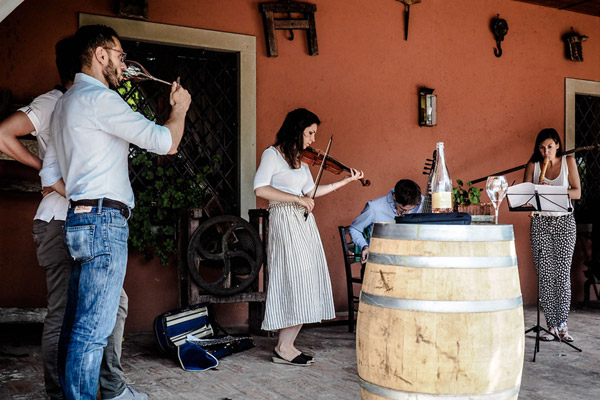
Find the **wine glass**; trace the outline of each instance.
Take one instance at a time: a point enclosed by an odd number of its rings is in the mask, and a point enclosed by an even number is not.
[[[508,184],[505,176],[488,176],[486,183],[486,190],[489,197],[494,207],[495,211],[495,224],[498,224],[498,217],[499,207],[506,194],[508,188]]]
[[[130,80],[136,82],[151,80],[159,82],[168,85],[172,85],[172,83],[157,78],[153,76],[139,63],[135,61],[129,60],[125,60],[126,68],[123,72],[123,76],[125,80]]]
[[[557,354],[554,354],[554,356],[559,357],[567,357],[565,356],[567,355],[562,353],[562,340],[567,331],[567,327],[565,322],[562,322],[556,329],[556,336],[558,337],[559,343],[559,350]]]

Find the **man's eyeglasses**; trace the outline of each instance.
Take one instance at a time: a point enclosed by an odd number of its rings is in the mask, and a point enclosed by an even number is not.
[[[125,63],[126,57],[127,57],[127,53],[119,49],[115,48],[102,47],[105,48],[103,49],[110,50],[121,53],[120,54],[120,61],[121,63]]]
[[[416,205],[410,205],[404,206],[398,203],[395,203],[395,207],[396,211],[399,216],[402,216],[417,207]]]

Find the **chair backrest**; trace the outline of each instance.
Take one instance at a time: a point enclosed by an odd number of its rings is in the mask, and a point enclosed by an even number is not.
[[[353,273],[352,264],[361,262],[360,261],[361,254],[355,252],[355,245],[349,234],[349,226],[338,226],[339,233],[342,247],[346,277],[348,316],[348,324],[349,332],[353,332],[354,328],[355,315],[358,309],[359,300],[359,296],[356,292],[355,285],[361,285],[364,273],[364,267],[362,264],[360,270],[360,275],[354,275]]]
[[[344,250],[345,261],[349,264],[356,262],[360,260],[360,253],[357,254],[355,251],[355,245],[349,233],[349,226],[338,226],[341,242],[343,252]]]

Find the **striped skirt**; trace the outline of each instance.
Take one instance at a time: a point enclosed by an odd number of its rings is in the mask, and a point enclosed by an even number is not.
[[[321,239],[312,212],[305,222],[304,215],[305,209],[294,203],[276,203],[269,206],[268,266],[269,264],[269,283],[267,294],[265,317],[262,324],[262,330],[275,330],[307,323],[316,323],[326,319],[334,319],[335,313],[330,278]]]

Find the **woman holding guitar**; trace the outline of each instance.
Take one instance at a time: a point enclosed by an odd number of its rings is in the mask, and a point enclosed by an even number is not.
[[[320,322],[325,319],[334,319],[335,313],[330,278],[321,240],[312,211],[315,205],[313,198],[323,196],[339,189],[349,183],[363,178],[363,172],[350,169],[350,175],[336,182],[325,185],[315,185],[308,166],[302,159],[302,152],[314,142],[320,120],[315,114],[305,109],[297,109],[289,112],[277,134],[275,143],[264,151],[254,181],[255,196],[269,200],[268,262],[270,273],[265,315],[261,329],[272,331],[279,330],[278,344],[273,351],[273,362],[301,366],[306,366],[314,362],[313,357],[296,348],[294,342],[303,324]]]
[[[572,342],[573,338],[568,334],[567,321],[571,298],[570,268],[576,239],[576,226],[574,217],[572,212],[554,212],[540,211],[534,213],[530,223],[530,231],[531,249],[540,287],[540,298],[549,331],[554,335],[560,335],[562,340]],[[532,182],[536,184],[559,186],[567,186],[570,199],[579,199],[581,195],[581,188],[578,170],[574,157],[563,155],[562,143],[557,131],[553,129],[543,129],[537,136],[532,156],[526,166],[524,177],[524,182]],[[547,341],[555,340],[553,336],[541,335],[541,339]]]

